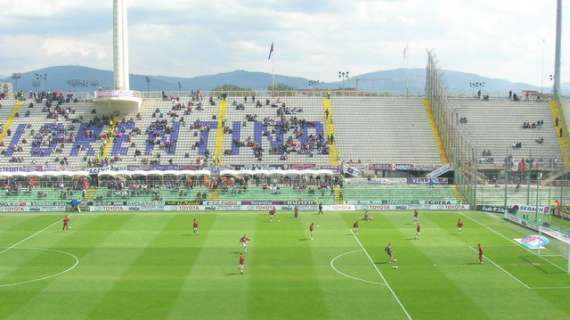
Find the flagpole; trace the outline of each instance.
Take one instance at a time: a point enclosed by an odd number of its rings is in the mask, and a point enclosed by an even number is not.
[[[271,60],[272,72],[272,95],[275,96],[275,74],[274,59]]]

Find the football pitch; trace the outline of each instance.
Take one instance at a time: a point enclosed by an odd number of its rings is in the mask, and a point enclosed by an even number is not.
[[[71,231],[61,232],[63,215],[0,215],[0,319],[346,319],[570,319],[570,277],[566,272],[566,260],[554,251],[546,250],[539,255],[521,247],[513,240],[533,233],[493,216],[476,212],[457,213],[425,212],[420,213],[422,232],[419,240],[415,240],[415,226],[411,212],[373,212],[373,221],[360,221],[360,235],[353,234],[350,229],[360,213],[302,213],[297,220],[289,213],[280,213],[272,223],[266,214],[220,213],[190,214],[152,213],[122,214],[80,214],[71,216]],[[245,233],[251,238],[247,254],[245,275],[239,275],[238,264],[241,248],[239,240]],[[398,269],[388,263],[384,248],[388,242],[392,243]],[[484,265],[478,263],[475,247],[479,242],[483,245],[488,259]],[[313,221],[317,226],[314,240],[309,240],[308,227]],[[193,217],[200,221],[200,232],[196,236],[192,231]],[[465,221],[465,230],[461,233],[455,228],[459,216]]]

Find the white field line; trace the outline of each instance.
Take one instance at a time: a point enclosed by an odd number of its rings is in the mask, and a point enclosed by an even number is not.
[[[521,280],[506,270],[496,263],[490,258],[486,256],[485,255],[484,259],[489,261],[490,262],[498,269],[506,274],[517,282],[524,286],[525,288],[530,289],[532,288],[529,286]],[[477,250],[471,247],[468,247],[475,252],[479,252]]]
[[[374,262],[374,261],[362,244],[358,237],[352,232],[353,237],[356,241],[362,250],[368,258],[373,267],[376,271],[385,284],[388,289],[396,301],[399,305],[406,316],[407,320],[411,320],[413,319],[392,288],[382,273],[379,269]]]
[[[59,218],[58,220],[50,224],[44,228],[23,239],[0,251],[0,254],[2,254],[14,248],[24,242],[38,235],[49,228],[58,223],[60,223],[60,222]]]
[[[32,283],[41,281],[57,277],[75,269],[79,264],[79,258],[73,254],[66,251],[53,249],[29,248],[25,250],[35,250],[49,252],[54,252],[65,255],[69,256],[75,260],[74,264],[62,271],[57,273],[52,274],[29,280],[3,284],[0,284],[0,288],[17,286]]]
[[[523,246],[522,246],[517,242],[492,228],[487,225],[480,222],[475,219],[468,216],[462,213],[459,213],[459,214],[472,221],[485,228],[503,238],[510,242],[516,243],[517,247],[518,247],[522,248],[540,258],[565,273],[568,271],[555,264],[550,261],[543,256],[542,256]]]
[[[348,255],[359,252],[357,253],[363,252],[359,249],[355,250],[354,250],[343,253],[336,256],[330,261],[330,267],[337,273],[347,278],[369,284],[384,286],[384,284],[380,282],[375,281],[371,281],[359,278],[346,273],[345,273],[337,268],[336,269],[335,262],[336,260]]]
[[[532,287],[529,289],[536,290],[547,290],[564,289],[570,289],[570,287],[566,286],[562,286],[560,287]]]

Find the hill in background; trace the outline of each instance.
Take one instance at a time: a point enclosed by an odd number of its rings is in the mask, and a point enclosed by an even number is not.
[[[238,70],[230,72],[186,78],[180,77],[156,76],[148,76],[148,84],[146,75],[131,75],[130,79],[132,89],[142,91],[178,90],[180,85],[183,90],[190,90],[194,89],[209,90],[222,85],[236,85],[243,88],[258,89],[266,89],[272,82],[272,75],[267,73]],[[81,66],[69,66],[50,67],[23,73],[17,88],[27,91],[37,88],[42,90],[49,89],[57,89],[69,91],[94,91],[98,88],[111,88],[113,84],[113,77],[111,71],[97,69]],[[320,83],[318,87],[323,89],[356,88],[369,91],[382,92],[395,95],[406,94],[406,84],[411,95],[423,95],[425,85],[425,69],[417,68],[413,69],[397,69],[372,72],[352,77],[343,82]],[[514,83],[506,80],[489,78],[474,74],[448,70],[444,71],[449,92],[455,95],[472,95],[474,91],[469,85],[470,82],[485,82],[484,91],[494,96],[501,95],[506,95],[509,90],[517,91],[526,90],[541,90],[537,86],[521,83]],[[283,84],[296,89],[309,89],[309,79],[282,75],[275,75],[276,83]],[[35,74],[47,74],[47,80],[36,80]],[[570,92],[570,83],[564,83],[562,92]],[[550,88],[543,91],[549,92]]]

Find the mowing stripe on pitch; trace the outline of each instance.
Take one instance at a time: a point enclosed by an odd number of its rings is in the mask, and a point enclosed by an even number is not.
[[[529,290],[531,287],[506,270],[496,263],[490,258],[486,256],[485,255],[485,260],[487,260],[493,264],[493,265],[506,274]],[[472,247],[468,247],[475,252],[478,252],[478,250]]]
[[[474,222],[483,227],[496,234],[510,242],[516,243],[517,247],[518,247],[523,249],[529,252],[547,262],[558,269],[564,272],[565,273],[567,273],[567,270],[555,264],[542,256],[523,246],[522,246],[517,242],[492,228],[487,225],[480,222],[475,219],[468,216],[462,213],[458,213],[461,215]]]
[[[394,298],[400,306],[402,310],[405,314],[408,320],[412,320],[411,316],[394,291],[382,273],[379,269],[374,262],[374,261],[362,244],[361,242],[354,232],[352,232],[353,237],[368,258],[373,267],[376,271],[385,284],[388,289]]]
[[[44,228],[23,239],[0,251],[0,254],[2,254],[14,248],[24,242],[38,235],[44,231],[48,229],[54,225],[60,222],[59,218],[58,220],[50,224]]]

